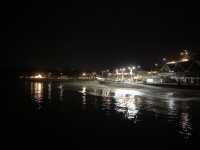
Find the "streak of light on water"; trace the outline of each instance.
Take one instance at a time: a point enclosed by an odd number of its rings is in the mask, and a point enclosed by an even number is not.
[[[192,117],[190,111],[190,102],[199,101],[200,97],[200,92],[195,90],[185,90],[165,88],[142,86],[130,88],[110,86],[100,84],[95,81],[92,82],[62,82],[57,84],[53,86],[53,83],[48,83],[46,87],[47,91],[47,96],[50,101],[55,95],[51,94],[56,91],[57,98],[61,101],[65,101],[65,91],[71,91],[78,92],[82,100],[81,103],[83,111],[87,110],[91,106],[87,105],[93,101],[94,101],[94,107],[98,107],[95,109],[99,109],[109,116],[115,113],[122,115],[125,120],[130,120],[134,124],[143,121],[147,114],[151,114],[155,120],[166,120],[168,125],[176,125],[177,133],[181,135],[187,143],[189,141],[193,134],[192,122],[191,121]],[[45,87],[44,83],[40,82],[33,82],[30,84],[31,90],[31,94],[33,98],[38,105],[38,109],[42,108],[45,95]],[[99,103],[98,98],[102,101]]]

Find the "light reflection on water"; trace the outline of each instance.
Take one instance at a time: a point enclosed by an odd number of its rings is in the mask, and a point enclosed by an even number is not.
[[[43,101],[44,91],[43,92],[44,88],[44,84],[41,82],[31,82],[31,95],[36,103],[38,104],[38,109],[41,109]]]
[[[52,83],[50,83],[52,82],[48,83],[48,99],[51,99],[52,97],[52,93],[51,95],[52,91]]]
[[[192,127],[191,123],[191,119],[188,112],[189,108],[189,105],[185,106],[185,102],[177,104],[176,98],[173,97],[174,93],[170,92],[166,93],[165,98],[166,99],[153,99],[149,98],[143,93],[137,90],[133,89],[122,89],[118,88],[113,90],[114,89],[104,88],[99,88],[95,89],[90,87],[90,88],[83,87],[81,91],[84,95],[83,105],[86,105],[86,95],[92,95],[99,96],[103,97],[104,103],[104,109],[107,111],[112,111],[113,107],[110,107],[112,100],[110,99],[114,98],[115,111],[123,114],[125,120],[126,119],[134,121],[132,122],[136,124],[139,119],[138,118],[138,113],[141,111],[154,112],[155,114],[155,118],[158,116],[163,116],[168,122],[172,124],[178,122],[178,133],[181,134],[185,141],[187,143],[192,135],[193,130]]]
[[[187,142],[192,135],[192,129],[191,116],[189,114],[189,106],[184,104],[182,106],[182,111],[180,115],[180,122],[181,130],[178,132],[181,134],[185,140]]]
[[[59,100],[62,101],[63,99],[63,94],[64,90],[63,85],[61,82],[58,87],[59,91]]]
[[[30,93],[34,100],[37,105],[37,109],[40,109],[45,106],[43,103],[48,100],[57,99],[61,102],[67,101],[69,95],[66,96],[64,91],[74,90],[74,92],[79,92],[81,107],[81,111],[85,111],[92,106],[87,104],[92,101],[89,101],[88,96],[93,96],[94,105],[95,109],[101,109],[105,114],[109,116],[114,113],[123,116],[123,119],[132,121],[133,124],[136,124],[144,119],[146,114],[154,114],[154,118],[155,122],[160,118],[166,120],[167,125],[172,126],[177,126],[176,131],[184,138],[185,142],[189,141],[192,136],[193,132],[192,124],[191,119],[192,117],[189,111],[191,106],[185,101],[177,100],[176,95],[180,95],[182,94],[175,91],[160,93],[159,91],[155,92],[148,91],[147,94],[143,91],[136,89],[118,88],[100,87],[102,88],[96,87],[80,86],[75,88],[73,87],[67,87],[61,82],[56,84],[51,82],[46,83],[40,82],[30,82]],[[160,98],[156,95],[161,95],[162,97]],[[73,95],[70,97],[73,98]],[[101,101],[100,103],[97,101]],[[149,96],[152,95],[152,97]]]

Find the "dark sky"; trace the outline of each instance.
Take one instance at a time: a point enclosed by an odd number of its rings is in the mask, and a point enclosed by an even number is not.
[[[137,63],[143,66],[147,66],[155,62],[160,58],[176,54],[182,49],[186,48],[197,53],[200,46],[200,20],[198,4],[190,4],[182,2],[164,3],[161,1],[137,2],[128,4],[116,3],[96,3],[76,2],[60,3],[57,1],[52,2],[48,1],[45,2],[37,1],[20,2],[6,2],[2,4],[1,16],[1,21],[4,25],[1,29],[2,36],[1,55],[1,67],[11,67],[18,68],[22,67],[29,68],[63,68],[70,67],[91,68],[93,69],[132,64]]]

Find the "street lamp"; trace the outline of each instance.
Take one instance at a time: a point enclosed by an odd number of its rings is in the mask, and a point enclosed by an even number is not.
[[[127,69],[123,68],[120,68],[120,70],[122,74],[122,79],[121,79],[123,82],[124,78],[124,71]]]
[[[118,69],[114,70],[116,71],[117,81],[118,79],[118,73],[119,75]]]
[[[124,74],[125,68],[122,68],[122,81],[124,81]]]
[[[131,81],[133,81],[133,70],[137,69],[136,68],[135,66],[131,66],[133,67],[128,67],[129,71],[130,69]]]

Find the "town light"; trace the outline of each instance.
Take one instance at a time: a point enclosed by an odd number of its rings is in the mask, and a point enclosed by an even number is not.
[[[175,61],[171,61],[171,62],[166,63],[168,64],[175,64],[177,62]]]
[[[130,67],[127,68],[130,70],[135,70],[137,68],[134,66]]]
[[[184,52],[181,52],[180,55],[183,56],[184,54]]]
[[[153,79],[151,78],[149,78],[145,81],[148,83],[153,83]]]
[[[181,62],[186,62],[190,60],[188,59],[185,58],[181,59]]]
[[[83,87],[81,92],[82,94],[86,94],[86,87]]]
[[[36,79],[40,79],[44,77],[40,74],[39,74],[35,76]]]
[[[180,54],[183,60],[184,59],[185,59],[189,57],[189,55],[190,55],[188,50],[183,50]]]
[[[115,70],[116,74],[120,73],[118,71],[118,69]]]

